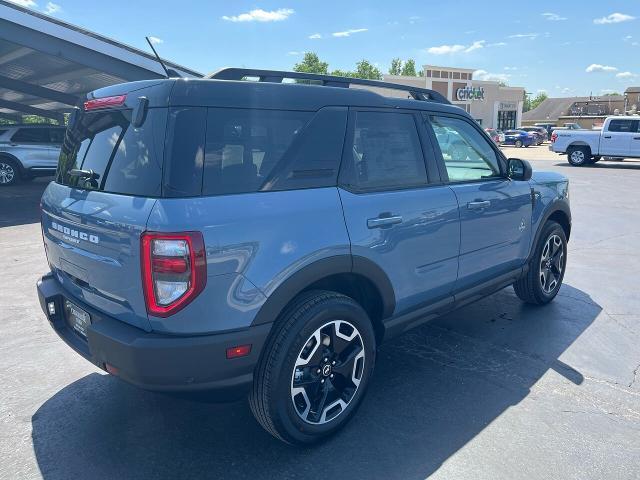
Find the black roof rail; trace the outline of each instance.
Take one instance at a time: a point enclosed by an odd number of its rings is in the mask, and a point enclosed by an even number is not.
[[[440,103],[448,104],[452,103],[441,94],[433,90],[405,85],[375,80],[364,79],[309,73],[254,69],[240,68],[224,68],[206,76],[206,78],[222,80],[242,80],[246,77],[258,77],[260,82],[282,83],[283,79],[297,79],[317,81],[323,86],[339,87],[348,88],[352,85],[360,85],[404,91],[408,92],[411,97],[416,100],[429,101]]]

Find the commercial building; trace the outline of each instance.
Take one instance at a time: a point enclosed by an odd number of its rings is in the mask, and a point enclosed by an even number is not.
[[[503,130],[515,128],[521,124],[525,90],[521,87],[506,87],[495,81],[486,81],[473,79],[474,69],[455,68],[430,65],[424,65],[423,70],[423,77],[384,75],[384,81],[432,89],[442,94],[454,104],[466,110],[483,128],[497,128]]]
[[[536,123],[554,123],[560,126],[565,123],[577,123],[583,128],[600,128],[608,115],[638,115],[640,108],[640,87],[628,87],[622,95],[557,98],[547,98],[535,108],[523,114],[522,123],[526,125],[532,125]]]

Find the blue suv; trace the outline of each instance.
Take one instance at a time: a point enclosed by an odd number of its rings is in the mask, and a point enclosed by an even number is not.
[[[434,91],[373,81],[289,72],[225,69],[206,79],[171,79],[128,83],[96,90],[70,118],[55,177],[42,196],[42,233],[50,271],[37,284],[41,306],[53,329],[71,348],[97,366],[140,388],[164,392],[215,390],[222,396],[249,391],[250,406],[258,422],[274,436],[288,443],[309,444],[337,431],[353,416],[371,380],[379,344],[432,318],[511,285],[524,302],[543,305],[555,298],[564,277],[571,224],[567,178],[555,173],[533,173],[527,161],[506,158],[470,116]],[[399,90],[411,98],[385,98],[378,88]]]

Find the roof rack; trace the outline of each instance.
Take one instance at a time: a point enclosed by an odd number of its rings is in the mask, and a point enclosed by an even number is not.
[[[402,91],[406,91],[413,99],[423,101],[430,101],[438,103],[450,104],[451,102],[441,94],[433,90],[405,85],[375,80],[364,79],[308,73],[240,68],[224,68],[208,75],[206,78],[222,80],[242,80],[246,77],[258,77],[259,82],[282,83],[283,79],[299,79],[316,81],[325,86],[348,88],[352,85],[361,85]]]

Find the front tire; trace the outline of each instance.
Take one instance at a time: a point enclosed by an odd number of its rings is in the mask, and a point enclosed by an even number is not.
[[[20,180],[20,169],[18,163],[11,158],[9,158],[2,156],[4,157],[0,157],[0,186],[9,186],[17,184]]]
[[[513,285],[516,295],[523,301],[527,303],[541,305],[551,302],[557,294],[562,284],[566,267],[567,255],[567,242],[565,233],[562,227],[555,221],[548,221],[544,226],[535,249],[534,254],[529,263],[528,273]]]
[[[514,144],[515,147],[517,148],[521,148],[523,146],[523,142],[520,140],[516,140]]]
[[[567,156],[569,163],[573,166],[583,166],[589,163],[591,156],[591,152],[589,148],[582,146],[572,147],[567,151]]]
[[[256,419],[265,430],[278,439],[291,444],[310,444],[334,434],[348,422],[362,401],[374,367],[376,350],[374,332],[370,319],[362,307],[351,298],[334,292],[322,291],[310,291],[296,297],[280,316],[266,345],[254,375],[254,380],[249,400],[251,409]]]

